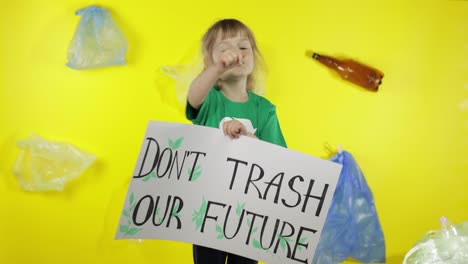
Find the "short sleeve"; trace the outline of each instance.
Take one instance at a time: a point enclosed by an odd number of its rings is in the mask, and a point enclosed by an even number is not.
[[[212,98],[215,96],[214,93],[214,88],[212,88],[206,97],[199,109],[195,109],[187,100],[186,107],[186,117],[194,124],[201,125],[205,125],[208,117],[208,114],[209,110],[212,106],[212,104],[216,101]]]
[[[287,147],[285,140],[283,136],[277,116],[276,111],[276,107],[268,102],[267,108],[262,110],[263,114],[261,129],[259,135],[260,139],[280,146]]]

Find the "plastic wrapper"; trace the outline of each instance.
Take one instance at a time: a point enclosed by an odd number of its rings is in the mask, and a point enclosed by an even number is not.
[[[457,225],[452,224],[447,218],[442,217],[440,221],[443,229],[436,231],[428,231],[421,240],[417,242],[415,246],[407,253],[403,261],[403,264],[461,264],[468,263],[468,221]]]
[[[312,263],[323,264],[332,264],[339,263],[351,257],[361,262],[369,262],[380,263],[385,262],[385,243],[383,233],[378,218],[374,202],[372,193],[366,182],[363,174],[351,154],[345,151],[341,151],[330,159],[334,162],[344,165],[343,166],[319,242],[317,246],[315,255]]]
[[[179,103],[184,106],[185,106],[187,99],[188,90],[191,83],[203,70],[203,60],[201,54],[196,55],[192,61],[186,64],[172,65],[165,65],[161,67],[161,72],[165,75],[173,79],[174,82],[175,94]]]
[[[126,64],[124,57],[128,49],[128,45],[124,35],[107,10],[96,6],[89,7],[77,10],[75,14],[81,16],[80,20],[73,38],[68,50],[68,61],[67,66],[76,69],[84,69]]]
[[[203,55],[199,49],[198,45],[193,45],[191,47],[182,60],[180,64],[174,65],[163,65],[161,68],[161,73],[171,78],[174,82],[175,94],[179,103],[185,107],[187,99],[188,90],[192,81],[203,71],[204,67]],[[265,95],[266,91],[266,85],[267,67],[263,59],[257,56],[254,61],[255,65],[254,70],[252,73],[255,81],[255,85],[252,89],[253,92],[259,95]]]
[[[20,185],[24,190],[31,191],[62,191],[67,183],[81,175],[85,170],[93,164],[96,159],[94,155],[90,154],[78,149],[70,144],[66,143],[48,141],[36,135],[32,135],[26,139],[18,141],[17,145],[20,149],[13,171]]]

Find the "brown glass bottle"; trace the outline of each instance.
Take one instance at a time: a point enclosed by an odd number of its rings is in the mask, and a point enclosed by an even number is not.
[[[353,60],[349,59],[338,60],[330,56],[322,55],[308,51],[307,50],[306,55],[315,59],[326,66],[337,72],[342,78],[360,86],[368,90],[373,91],[378,91],[378,86],[382,83],[383,73],[378,70],[362,64]]]

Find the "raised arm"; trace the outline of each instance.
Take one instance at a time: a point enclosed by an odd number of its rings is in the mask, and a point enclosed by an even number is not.
[[[241,63],[242,57],[240,53],[233,50],[227,50],[221,53],[219,59],[215,59],[215,62],[204,69],[191,84],[188,93],[188,102],[194,109],[199,109],[208,94],[210,90],[216,83],[223,73],[229,69],[232,68]]]
[[[199,109],[208,94],[210,90],[216,83],[220,76],[219,70],[214,65],[204,69],[193,81],[190,86],[188,93],[188,102],[194,109]]]

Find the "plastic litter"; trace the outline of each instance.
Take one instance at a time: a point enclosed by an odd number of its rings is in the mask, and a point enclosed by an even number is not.
[[[402,264],[461,264],[468,263],[468,221],[462,223],[457,225],[452,224],[446,217],[441,217],[440,222],[443,228],[440,230],[427,232],[405,256]]]
[[[102,67],[116,65],[124,65],[126,63],[124,58],[128,49],[128,45],[124,35],[107,10],[96,6],[92,6],[77,10],[75,14],[81,16],[80,20],[75,33],[68,50],[68,61],[67,66],[74,69],[85,69]]]
[[[366,182],[365,178],[358,165],[350,153],[340,149],[338,153],[331,158],[331,161],[336,162],[343,165],[343,166],[319,242],[317,246],[316,252],[312,263],[321,264],[332,264],[339,263],[351,257],[361,262],[385,262],[385,243],[383,233],[378,218],[374,202],[372,193]]]
[[[70,144],[66,143],[48,141],[36,135],[32,135],[26,139],[18,141],[17,145],[20,149],[13,171],[20,185],[24,190],[31,191],[62,191],[67,183],[81,175],[85,170],[93,164],[97,157],[93,155],[78,149]]]

